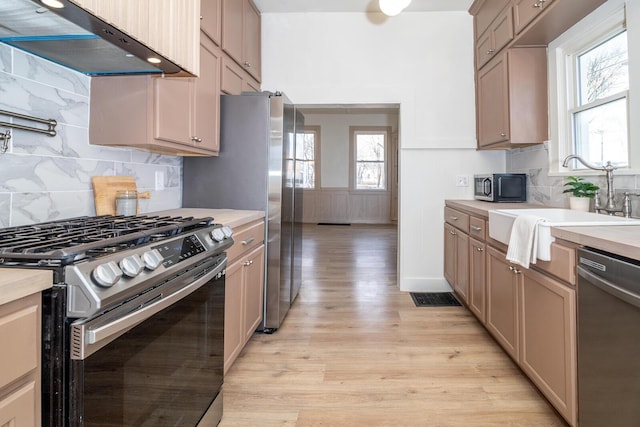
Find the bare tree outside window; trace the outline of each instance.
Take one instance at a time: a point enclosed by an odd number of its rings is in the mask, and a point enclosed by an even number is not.
[[[355,184],[356,189],[377,190],[386,190],[386,133],[362,133],[358,132],[356,135],[356,144],[355,148],[356,152],[356,180]]]
[[[627,32],[623,31],[607,39],[576,56],[577,82],[577,93],[576,106],[570,111],[573,118],[575,152],[592,163],[603,164],[609,161],[618,166],[628,166],[627,95],[629,83],[627,43]]]
[[[296,182],[296,186],[299,188],[311,189],[315,188],[316,176],[316,154],[319,130],[313,129],[303,129],[305,130],[297,135],[296,146],[296,172],[295,176]]]

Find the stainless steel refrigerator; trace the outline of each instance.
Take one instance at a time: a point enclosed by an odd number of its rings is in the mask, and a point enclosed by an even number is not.
[[[183,165],[183,207],[265,210],[266,214],[265,312],[261,330],[272,332],[279,328],[298,293],[301,283],[302,201],[302,190],[295,185],[295,146],[297,133],[301,133],[304,120],[302,115],[284,94],[263,92],[221,96],[220,155],[216,157],[185,157]]]

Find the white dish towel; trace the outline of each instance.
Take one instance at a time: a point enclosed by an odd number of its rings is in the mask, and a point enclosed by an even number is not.
[[[535,264],[537,257],[537,231],[539,223],[545,221],[544,218],[536,216],[523,214],[516,217],[512,227],[506,259],[510,261],[526,268],[531,264]]]

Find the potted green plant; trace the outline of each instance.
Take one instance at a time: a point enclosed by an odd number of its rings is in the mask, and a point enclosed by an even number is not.
[[[594,198],[599,187],[594,184],[579,177],[569,176],[564,186],[569,187],[564,190],[563,193],[569,193],[572,195],[569,199],[571,209],[586,211],[589,211],[590,204],[590,200]]]

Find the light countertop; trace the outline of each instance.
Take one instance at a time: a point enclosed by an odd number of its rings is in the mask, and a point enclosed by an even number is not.
[[[53,282],[53,272],[45,270],[19,269],[12,268],[0,268],[0,305],[5,304],[10,302],[47,289],[51,287]]]
[[[640,226],[610,226],[595,226],[551,227],[551,236],[583,246],[587,246],[638,260],[640,260]],[[493,203],[474,200],[446,200],[446,205],[455,208],[462,209],[470,213],[487,218],[489,210],[496,209],[543,208],[548,206],[519,203]]]
[[[215,222],[231,227],[232,229],[265,217],[265,212],[256,210],[244,210],[222,209],[190,208],[179,208],[174,209],[147,213],[150,215],[160,215],[181,216],[186,217],[190,216],[198,218],[207,217],[213,217]]]

